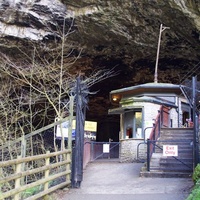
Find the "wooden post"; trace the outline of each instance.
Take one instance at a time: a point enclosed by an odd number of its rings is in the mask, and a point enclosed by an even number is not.
[[[20,187],[21,186],[20,182],[20,178],[16,178],[18,179],[15,179],[15,189]],[[16,172],[16,174],[21,172],[21,163],[18,163],[16,166],[15,174]],[[14,200],[20,200],[21,198],[20,197],[20,193],[18,193],[14,195]],[[21,159],[22,157],[23,156],[18,156],[17,159]]]
[[[0,178],[3,178],[3,168],[1,166],[0,171]],[[5,184],[0,184],[0,193],[2,190],[2,186]]]
[[[66,156],[67,161],[70,161],[71,159],[71,153],[67,153]],[[70,170],[71,169],[70,166],[70,162],[66,164],[66,171]],[[71,174],[67,174],[66,178],[66,182],[67,181],[71,179]]]
[[[44,185],[44,192],[46,189],[47,191],[49,187],[49,183],[47,181]],[[50,162],[48,161],[50,161],[50,157],[47,157],[45,160],[45,165],[48,166]],[[49,169],[45,170],[45,178],[46,180],[49,176]],[[51,151],[47,151],[46,154],[49,154],[50,152]]]
[[[24,133],[23,131],[23,134],[21,142],[21,157],[24,158],[26,157],[26,145],[27,145]],[[25,163],[21,163],[21,171],[25,171]],[[21,180],[21,185],[24,185],[24,176]]]

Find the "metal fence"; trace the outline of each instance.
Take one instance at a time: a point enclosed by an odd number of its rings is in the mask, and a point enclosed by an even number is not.
[[[99,159],[108,159],[119,158],[119,152],[120,146],[120,142],[91,142],[91,161],[93,161]]]

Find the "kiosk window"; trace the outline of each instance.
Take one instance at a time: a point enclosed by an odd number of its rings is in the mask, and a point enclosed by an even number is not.
[[[126,139],[131,138],[141,138],[143,137],[142,130],[142,110],[140,111],[130,111],[126,113],[125,112],[124,121],[124,126],[125,124],[124,128],[125,136]]]

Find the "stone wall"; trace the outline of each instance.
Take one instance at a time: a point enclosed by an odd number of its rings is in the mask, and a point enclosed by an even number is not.
[[[172,108],[170,111],[170,118],[172,121],[172,128],[178,128],[179,127],[179,123],[178,120],[179,122],[179,117],[177,112],[176,109]]]
[[[142,139],[125,139],[120,141],[121,143],[120,162],[137,162],[139,158],[140,159],[146,159],[146,153],[147,151],[146,144],[141,144],[139,150],[139,157],[137,154],[137,147],[139,143],[143,143],[144,140]]]

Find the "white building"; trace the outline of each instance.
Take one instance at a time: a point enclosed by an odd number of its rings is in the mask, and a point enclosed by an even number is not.
[[[110,94],[111,102],[118,107],[113,109],[110,109],[108,113],[111,114],[120,114],[120,130],[119,137],[121,145],[120,152],[120,158],[121,162],[132,162],[138,160],[138,145],[140,145],[140,158],[146,156],[146,145],[143,145],[149,137],[159,137],[159,128],[164,127],[179,128],[188,125],[187,122],[191,117],[191,110],[189,105],[186,99],[182,93],[179,85],[177,85],[166,83],[149,83],[120,89],[111,91]],[[157,131],[158,136],[152,136],[153,129]]]

